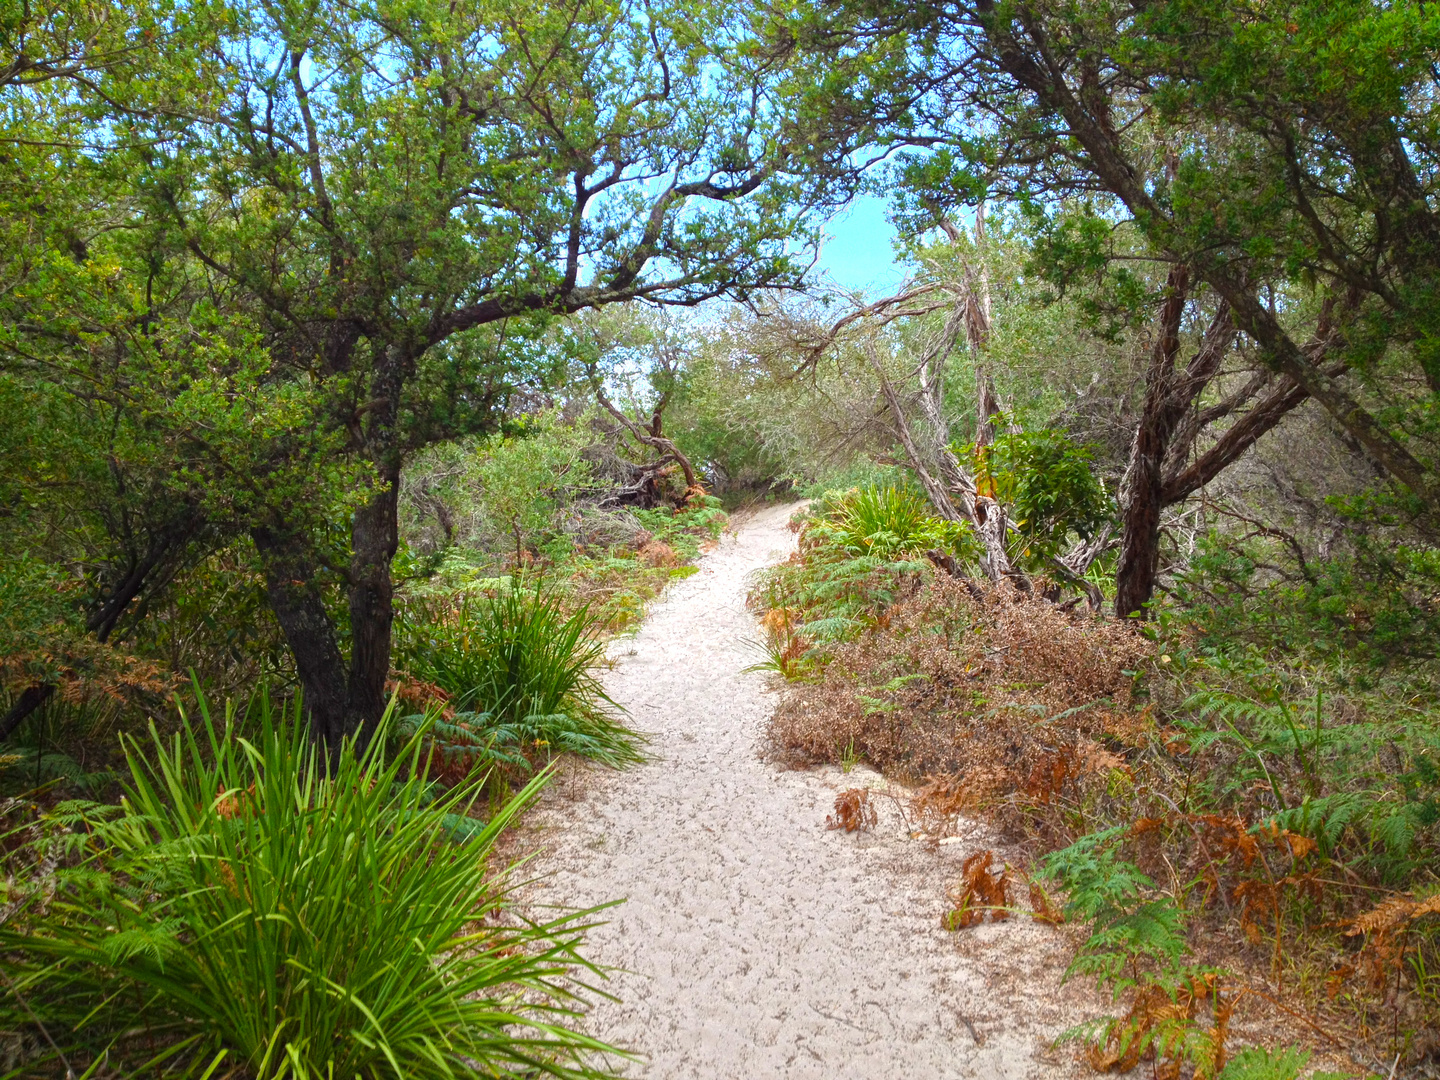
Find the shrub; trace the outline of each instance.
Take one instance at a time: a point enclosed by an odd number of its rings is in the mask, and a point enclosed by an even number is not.
[[[575,1017],[569,967],[590,967],[577,953],[586,912],[542,924],[496,923],[505,895],[504,877],[488,878],[485,860],[499,832],[537,795],[548,775],[539,775],[485,824],[466,816],[481,787],[477,778],[438,796],[419,771],[421,741],[412,737],[397,756],[386,757],[380,738],[362,758],[344,753],[332,767],[310,746],[298,708],[277,718],[262,696],[248,722],[259,729],[253,740],[238,737],[233,709],[217,729],[201,699],[198,720],[167,741],[152,729],[148,748],[127,740],[128,795],[120,807],[69,806],[55,816],[86,855],[77,865],[55,871],[56,829],[38,841],[51,855],[30,860],[33,876],[4,899],[20,910],[0,932],[11,990],[0,1005],[0,1025],[32,1050],[24,1075],[62,1074],[84,1066],[211,1076],[222,1062],[260,1080],[350,1077],[416,1080],[490,1074],[595,1075],[583,1056],[607,1049],[567,1026]]]
[[[640,737],[614,719],[617,709],[591,670],[605,658],[600,626],[585,605],[567,615],[558,595],[540,586],[526,587],[512,578],[492,595],[430,604],[414,603],[397,623],[395,664],[411,676],[437,686],[451,697],[461,725],[480,737],[476,745],[511,746],[548,757],[555,752],[576,752],[614,766],[641,761]],[[461,747],[469,744],[461,738],[452,744]]]
[[[967,527],[935,517],[924,499],[910,489],[892,486],[856,488],[843,493],[831,492],[821,499],[818,515],[809,530],[811,546],[835,545],[851,556],[870,556],[892,559],[918,553],[928,548],[939,548],[962,553],[973,540]]]
[[[1128,627],[1072,616],[1042,601],[1014,601],[994,594],[977,601],[963,584],[936,574],[913,595],[898,601],[869,632],[837,648],[818,683],[791,688],[773,718],[770,738],[776,750],[789,759],[833,761],[849,745],[879,769],[901,778],[953,777],[976,804],[1017,789],[1045,797],[1057,776],[1062,783],[1084,769],[1103,769],[1112,758],[1095,741],[1129,724],[1130,672],[1151,647]]]
[[[920,553],[934,547],[969,560],[979,547],[968,527],[931,516],[926,503],[908,488],[892,487],[827,492],[809,512],[793,518],[791,527],[801,529],[799,551],[790,560],[763,572],[750,596],[750,603],[767,611],[763,647],[767,658],[756,667],[794,678],[811,675],[823,668],[835,643],[850,640],[881,619],[892,604],[917,590],[930,573],[931,565]]]
[[[1010,508],[1010,513],[1025,542],[1021,561],[1041,569],[1048,558],[1060,554],[1072,532],[1087,540],[1115,515],[1113,503],[1093,468],[1093,448],[1076,445],[1065,433],[1049,429],[1029,432],[1011,431],[1001,433],[981,459],[982,481],[990,480],[1000,501]]]

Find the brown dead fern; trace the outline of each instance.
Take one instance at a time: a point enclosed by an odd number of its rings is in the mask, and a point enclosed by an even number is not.
[[[877,809],[870,803],[870,791],[862,788],[853,788],[841,793],[834,802],[834,815],[827,815],[826,822],[827,829],[842,829],[848,833],[872,829],[878,821]]]
[[[957,930],[983,922],[988,914],[993,922],[1005,921],[1011,913],[1008,906],[1010,881],[1007,867],[1002,863],[998,869],[993,868],[995,852],[987,849],[969,855],[962,865],[961,882],[946,891],[956,906],[942,917],[942,926],[948,930]]]

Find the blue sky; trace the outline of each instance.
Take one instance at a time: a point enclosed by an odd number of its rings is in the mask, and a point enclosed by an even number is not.
[[[836,285],[849,290],[860,290],[873,298],[892,293],[905,276],[905,268],[896,262],[893,246],[896,233],[886,217],[887,200],[883,196],[861,196],[826,226],[826,239],[822,247],[818,270],[827,275]]]

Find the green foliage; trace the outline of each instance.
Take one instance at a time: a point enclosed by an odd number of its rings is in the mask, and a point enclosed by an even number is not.
[[[478,776],[441,795],[418,774],[422,741],[413,736],[388,758],[378,738],[368,752],[327,763],[310,744],[299,708],[277,715],[262,695],[242,721],[228,708],[223,726],[213,722],[204,700],[176,737],[127,742],[127,797],[121,807],[77,813],[64,842],[84,858],[63,866],[30,861],[33,874],[6,888],[19,911],[0,932],[11,985],[0,1009],[4,1029],[30,1032],[39,1021],[74,1065],[113,1068],[128,1076],[164,1065],[170,1075],[206,1075],[233,1063],[259,1079],[318,1080],[335,1076],[449,1079],[482,1071],[580,1077],[594,1074],[582,1058],[602,1046],[575,1031],[568,970],[588,968],[577,952],[587,912],[540,924],[489,923],[504,903],[504,881],[487,876],[485,858],[499,834],[545,785],[543,773],[460,843],[451,840],[481,791]],[[48,1042],[30,1039],[38,1049],[25,1074],[64,1073]],[[56,847],[53,824],[35,843]]]
[[[1007,507],[1024,539],[1020,562],[1042,568],[1047,559],[1061,552],[1072,533],[1087,539],[1114,517],[1114,503],[1094,470],[1093,449],[1077,445],[1063,432],[1047,429],[1035,431],[1002,432],[983,456],[984,473],[993,480],[998,500]]]
[[[1067,970],[1067,977],[1077,974],[1094,977],[1101,988],[1109,988],[1116,997],[1152,977],[1148,971],[1142,976],[1139,964],[1157,965],[1161,972],[1174,973],[1187,947],[1180,911],[1171,897],[1152,898],[1156,885],[1136,865],[1121,858],[1116,847],[1127,831],[1127,826],[1117,826],[1084,836],[1067,847],[1048,854],[1041,863],[1041,872],[1070,893],[1065,915],[1092,923],[1092,933]]]
[[[1268,649],[1299,650],[1312,657],[1378,669],[1437,657],[1440,638],[1440,614],[1433,600],[1440,585],[1440,555],[1430,546],[1385,541],[1357,533],[1354,552],[1296,566],[1291,550],[1265,538],[1231,539],[1215,530],[1199,538],[1196,551],[1174,585],[1176,603],[1190,610],[1193,624],[1209,647],[1229,650],[1244,642]]]
[[[494,437],[477,450],[478,509],[501,536],[510,536],[517,559],[525,549],[534,550],[552,534],[558,510],[572,501],[576,493],[592,485],[594,478],[590,464],[579,455],[590,442],[582,425],[565,425],[554,412],[545,412],[528,419],[515,434]]]
[[[1125,254],[1118,240],[1128,235],[1097,212],[1093,203],[1067,202],[1055,208],[1026,200],[1021,208],[1032,243],[1026,270],[1056,290],[1062,298],[1068,293],[1077,294],[1083,322],[1109,340],[1118,340],[1125,328],[1148,319],[1158,298],[1156,290],[1134,269],[1116,257]]]
[[[63,751],[36,746],[18,748],[0,753],[0,780],[5,788],[13,790],[30,790],[42,788],[60,780],[90,797],[99,797],[119,776],[111,768],[87,769],[84,764]]]
[[[559,597],[540,584],[530,587],[516,577],[485,597],[466,596],[449,604],[417,602],[411,605],[397,625],[395,665],[411,676],[440,687],[466,715],[456,720],[479,733],[475,745],[521,748],[546,755],[571,750],[617,766],[641,760],[639,737],[614,719],[615,706],[592,671],[605,657],[599,626],[585,605],[568,615]],[[450,742],[456,748],[468,744],[463,740]]]
[[[820,501],[817,520],[811,525],[809,536],[821,545],[838,545],[847,555],[895,560],[933,548],[970,556],[979,548],[968,526],[936,517],[922,497],[906,487],[860,487],[844,492],[828,492]]]
[[[1248,1047],[1235,1054],[1220,1073],[1219,1080],[1297,1080],[1308,1075],[1309,1080],[1349,1080],[1351,1074],[1317,1071],[1305,1073],[1312,1054],[1299,1047],[1292,1046],[1272,1050],[1260,1047]]]
[[[934,567],[918,554],[934,547],[968,561],[976,556],[979,544],[967,527],[931,516],[925,502],[910,489],[890,485],[828,492],[807,510],[801,528],[801,558],[766,568],[751,593],[751,603],[767,611],[767,633],[762,645],[767,657],[755,669],[777,671],[788,678],[807,677],[823,667],[832,645],[857,637]]]
[[[1370,651],[1335,649],[1300,606],[1286,603],[1296,588],[1281,581],[1264,586],[1218,611],[1198,604],[1185,613],[1163,608],[1154,632],[1171,664],[1152,682],[1152,690],[1169,704],[1172,721],[1190,750],[1210,763],[1189,792],[1189,808],[1241,814],[1315,840],[1320,854],[1395,887],[1435,863],[1440,842],[1440,739],[1437,735],[1435,687],[1429,665],[1391,661],[1379,669]],[[1185,580],[1186,598],[1196,598],[1200,580],[1210,595],[1224,596],[1220,582],[1256,571],[1225,544],[1202,547],[1196,568]]]

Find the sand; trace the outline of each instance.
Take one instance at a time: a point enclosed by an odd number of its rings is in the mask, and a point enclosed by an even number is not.
[[[542,877],[526,894],[526,904],[580,907],[625,898],[588,937],[586,955],[613,970],[605,989],[620,1000],[595,1002],[587,1022],[592,1033],[641,1055],[637,1062],[617,1063],[628,1076],[665,1080],[697,1078],[997,1078],[1084,1075],[1069,1048],[1051,1049],[1054,1036],[1087,1014],[1059,978],[1071,949],[1065,933],[1023,918],[949,934],[940,925],[946,890],[966,853],[996,844],[980,825],[960,826],[955,837],[914,839],[892,800],[878,795],[882,818],[873,832],[847,834],[824,827],[837,792],[856,786],[885,789],[885,781],[870,770],[783,771],[764,758],[763,735],[774,698],[773,676],[744,670],[759,660],[759,628],[743,602],[752,572],[787,556],[795,540],[786,527],[791,507],[760,510],[702,560],[698,573],[673,585],[636,634],[613,642],[606,689],[650,738],[654,762],[618,774],[593,768],[555,783],[523,832],[541,850],[528,869]]]

